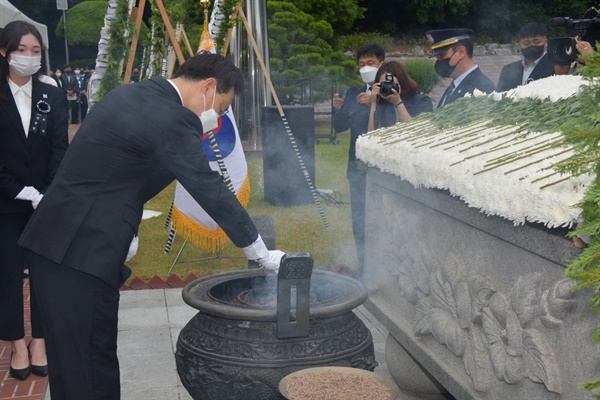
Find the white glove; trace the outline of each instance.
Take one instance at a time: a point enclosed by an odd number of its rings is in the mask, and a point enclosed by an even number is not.
[[[32,204],[32,208],[36,209],[43,196],[38,190],[31,186],[25,186],[14,199],[21,200],[30,201]]]
[[[281,259],[285,253],[279,250],[269,251],[263,241],[261,236],[259,234],[257,240],[250,245],[242,249],[245,255],[248,260],[256,261],[263,267],[270,270],[278,270],[279,268]]]
[[[134,236],[130,244],[130,245],[127,256],[125,261],[128,261],[135,256],[138,250],[139,238],[136,234]]]

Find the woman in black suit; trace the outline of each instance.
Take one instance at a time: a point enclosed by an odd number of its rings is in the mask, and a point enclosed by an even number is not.
[[[23,288],[24,250],[16,244],[30,217],[42,198],[44,192],[54,177],[68,145],[68,114],[65,94],[61,89],[39,81],[38,77],[41,64],[42,40],[40,33],[33,25],[22,21],[14,21],[6,25],[0,36],[0,340],[10,341],[12,350],[10,369],[10,375],[23,381],[31,373],[47,376],[47,365],[45,343],[43,338],[38,306],[32,290],[30,299],[32,339],[29,344],[25,342]],[[35,285],[35,277],[31,277],[30,285]]]

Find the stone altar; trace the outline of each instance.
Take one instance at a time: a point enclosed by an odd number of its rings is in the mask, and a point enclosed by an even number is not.
[[[495,216],[487,216],[445,191],[434,189],[417,189],[399,177],[369,167],[367,183],[366,251],[365,280],[369,293],[365,306],[391,332],[385,348],[388,367],[398,385],[405,394],[416,398],[499,399],[592,399],[591,393],[577,388],[578,383],[600,377],[600,346],[591,341],[598,318],[590,310],[591,291],[572,291],[575,282],[564,278],[564,265],[579,252],[571,241],[544,228],[529,224],[516,226],[511,221]]]

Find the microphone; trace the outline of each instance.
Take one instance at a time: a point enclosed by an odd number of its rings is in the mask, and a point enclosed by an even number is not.
[[[560,27],[565,25],[567,21],[567,19],[563,17],[554,17],[556,18],[551,18],[548,23],[550,25],[548,26],[556,27]]]

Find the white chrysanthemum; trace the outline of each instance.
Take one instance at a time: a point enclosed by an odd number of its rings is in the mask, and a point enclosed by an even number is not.
[[[381,170],[398,176],[417,187],[448,189],[453,195],[461,198],[471,207],[476,207],[486,214],[502,216],[520,225],[527,221],[543,223],[549,227],[571,226],[579,221],[581,210],[574,206],[582,200],[585,190],[593,181],[594,176],[566,177],[554,171],[554,165],[572,155],[572,149],[551,146],[563,136],[558,132],[519,132],[519,127],[509,126],[484,127],[488,121],[442,130],[426,118],[409,123],[398,124],[363,135],[357,140],[357,157],[368,164]],[[522,86],[504,93],[493,93],[488,95],[496,101],[507,95],[515,101],[526,98],[550,99],[554,101],[576,95],[585,82],[580,76],[554,76]],[[477,90],[472,96],[479,97],[486,95]]]

